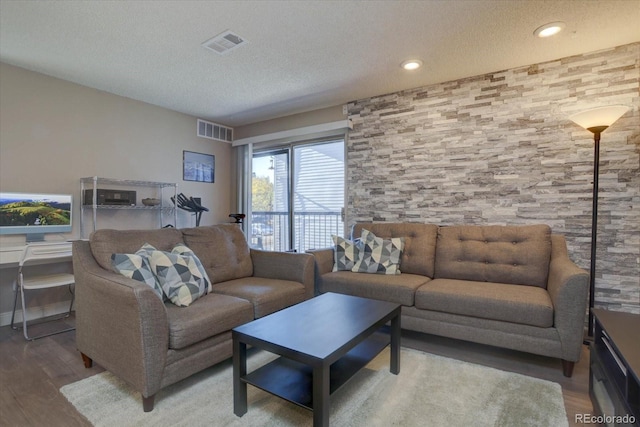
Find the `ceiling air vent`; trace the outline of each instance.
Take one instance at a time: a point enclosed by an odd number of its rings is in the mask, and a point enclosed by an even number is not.
[[[233,129],[225,126],[199,119],[197,119],[197,136],[224,142],[233,142]]]
[[[201,44],[202,46],[215,52],[221,55],[223,55],[247,43],[247,41],[238,35],[230,31],[226,31]]]

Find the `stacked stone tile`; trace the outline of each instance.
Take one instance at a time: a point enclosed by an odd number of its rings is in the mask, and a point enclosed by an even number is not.
[[[596,305],[610,309],[640,313],[640,123],[638,107],[640,103],[640,42],[616,48],[355,101],[348,104],[349,115],[354,125],[347,142],[347,220],[349,225],[359,221],[406,221],[444,224],[520,224],[547,223],[556,232],[566,235],[572,259],[588,271],[590,260],[593,163],[593,135],[567,119],[575,112],[602,105],[623,104],[633,108],[601,136],[596,288]]]

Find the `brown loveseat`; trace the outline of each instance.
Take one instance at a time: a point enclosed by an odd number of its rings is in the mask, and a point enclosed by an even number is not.
[[[176,382],[232,356],[231,329],[237,326],[312,297],[314,292],[313,257],[307,254],[264,252],[250,249],[241,230],[234,224],[213,226],[183,229],[135,230],[100,230],[93,233],[89,241],[76,241],[73,246],[73,263],[76,282],[76,332],[77,346],[87,367],[94,361],[136,388],[142,394],[144,411],[153,410],[155,393],[161,388]],[[199,258],[212,283],[212,292],[200,297],[187,307],[180,307],[162,300],[149,285],[112,271],[111,255],[115,253],[134,253],[146,242],[159,250],[170,251],[177,244],[187,245]]]
[[[332,271],[334,263],[334,249],[309,250],[316,258],[316,292],[335,292],[390,301],[402,304],[401,328],[507,348],[563,359],[563,375],[571,377],[574,363],[579,360],[583,338],[589,275],[569,259],[564,237],[552,233],[547,225],[513,226],[459,226],[441,227],[431,224],[405,223],[358,223],[353,227],[352,236],[359,237],[364,228],[379,237],[387,238],[404,237],[404,244],[399,275],[370,274],[347,271]]]

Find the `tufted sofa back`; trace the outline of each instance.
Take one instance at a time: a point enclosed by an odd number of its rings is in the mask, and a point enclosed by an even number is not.
[[[402,273],[415,274],[434,277],[434,271],[436,244],[436,240],[438,227],[433,224],[407,223],[356,223],[352,229],[352,239],[360,238],[362,229],[370,231],[378,237],[388,238],[405,237],[405,242],[400,267]]]
[[[551,254],[551,228],[545,225],[505,226],[475,226],[464,225],[460,226],[439,227],[436,249],[435,278],[442,278],[466,280],[495,282],[499,283],[536,286],[546,288]]]
[[[164,229],[142,230],[123,230],[103,229],[93,232],[90,238],[90,247],[93,255],[99,265],[106,270],[112,270],[111,255],[115,253],[135,253],[143,244],[147,243],[162,251],[171,251],[174,246],[178,244],[184,244],[182,231],[172,228]]]
[[[111,270],[111,254],[116,253],[135,253],[143,244],[148,243],[161,251],[171,251],[176,244],[184,244],[191,248],[201,261],[212,283],[217,283],[229,280],[252,276],[253,272],[253,265],[248,244],[242,231],[236,224],[223,224],[219,225],[179,229],[170,228],[147,230],[116,230],[106,229],[98,230],[91,235],[90,241],[91,252],[98,263],[103,269]]]
[[[253,276],[253,265],[248,244],[241,228],[235,224],[222,224],[216,225],[182,229],[185,244],[193,250],[201,261],[213,284],[235,279]]]

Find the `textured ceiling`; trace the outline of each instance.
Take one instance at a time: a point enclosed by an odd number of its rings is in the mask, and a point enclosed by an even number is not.
[[[604,1],[473,0],[419,1],[36,1],[0,1],[0,61],[231,126],[237,126],[401,90],[531,64],[640,41],[640,0]],[[249,43],[221,57],[200,44],[228,29],[245,38]],[[542,40],[533,36],[535,27],[557,20],[566,22],[566,30],[554,37]],[[398,67],[402,61],[416,56],[426,63],[419,71],[407,72]]]

